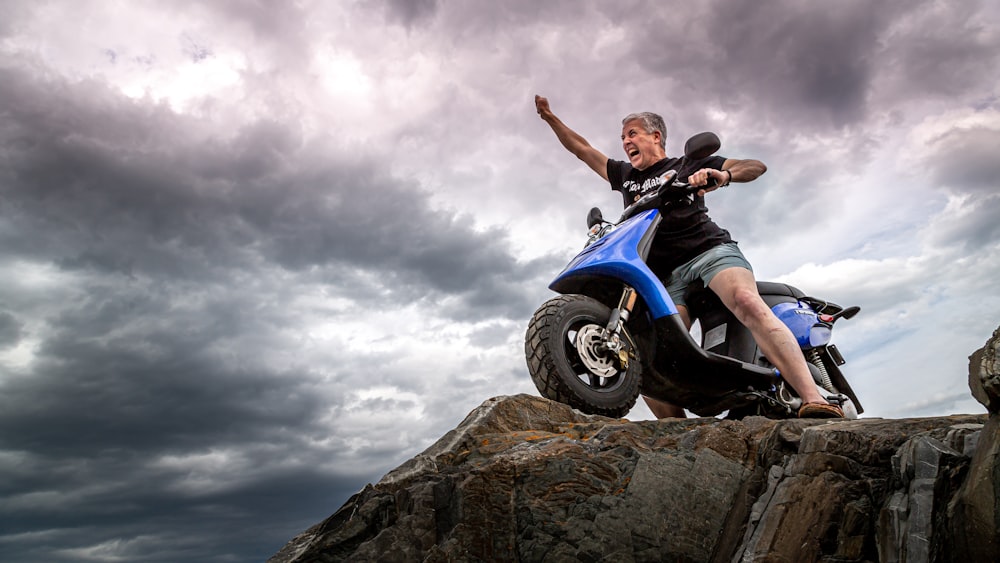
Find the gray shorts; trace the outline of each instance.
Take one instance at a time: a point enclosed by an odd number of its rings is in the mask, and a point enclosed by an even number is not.
[[[674,269],[665,284],[667,291],[677,306],[685,306],[684,295],[689,285],[700,278],[706,288],[717,273],[732,267],[741,267],[752,272],[752,267],[743,255],[735,242],[729,242],[709,249],[688,262]]]

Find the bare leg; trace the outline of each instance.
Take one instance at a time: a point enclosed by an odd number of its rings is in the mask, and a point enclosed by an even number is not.
[[[658,419],[667,418],[686,418],[686,413],[683,408],[673,404],[643,395],[643,398],[653,415]]]
[[[687,307],[683,305],[677,305],[678,311],[686,329],[690,330],[692,325],[692,321]]]
[[[797,342],[789,329],[776,317],[757,292],[755,279],[749,270],[737,266],[720,271],[712,280],[709,285],[736,317],[742,323],[749,329],[764,354],[781,372],[782,376],[795,390],[804,403],[827,403],[817,391],[810,372]]]

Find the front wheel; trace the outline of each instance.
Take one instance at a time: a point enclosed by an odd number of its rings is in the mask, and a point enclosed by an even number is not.
[[[604,332],[610,316],[609,308],[596,300],[582,295],[561,295],[549,300],[537,310],[528,326],[525,341],[526,360],[531,377],[542,396],[560,402],[587,413],[619,418],[628,413],[638,398],[641,370],[638,354],[627,334],[622,334],[623,353],[610,352],[605,345]]]

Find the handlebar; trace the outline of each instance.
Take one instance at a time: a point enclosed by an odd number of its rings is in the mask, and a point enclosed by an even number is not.
[[[685,182],[676,181],[676,172],[672,171],[663,177],[671,176],[663,181],[656,193],[666,202],[684,198],[688,195],[693,194],[705,189],[714,187],[719,184],[715,178],[710,176],[706,184],[701,186],[693,186]]]
[[[620,219],[619,223],[643,211],[657,207],[665,203],[682,200],[693,194],[705,189],[717,186],[717,182],[714,177],[709,177],[708,182],[701,186],[693,186],[685,182],[676,181],[677,171],[670,170],[661,179],[661,184],[657,190],[647,194],[625,209]]]

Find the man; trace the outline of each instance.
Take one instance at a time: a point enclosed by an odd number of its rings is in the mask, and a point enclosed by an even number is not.
[[[665,217],[651,247],[648,265],[663,281],[674,301],[686,326],[690,328],[692,322],[683,298],[686,287],[698,279],[717,294],[726,307],[749,329],[765,356],[780,370],[785,381],[793,387],[803,401],[798,417],[823,418],[843,418],[843,412],[838,406],[827,403],[819,393],[797,343],[791,332],[773,313],[759,295],[751,267],[727,232],[716,225],[708,216],[704,201],[704,194],[734,183],[751,182],[766,171],[765,164],[756,160],[737,160],[714,156],[697,161],[681,158],[667,158],[665,151],[666,128],[661,117],[652,113],[631,114],[624,119],[621,140],[628,162],[612,160],[593,147],[552,113],[547,98],[535,95],[536,112],[551,128],[563,146],[611,184],[612,189],[621,192],[626,206],[657,186],[657,179],[671,169],[694,186],[706,186],[691,201],[665,205],[661,210]],[[687,416],[682,407],[643,396],[656,418]],[[716,186],[707,186],[710,177],[716,181]]]

